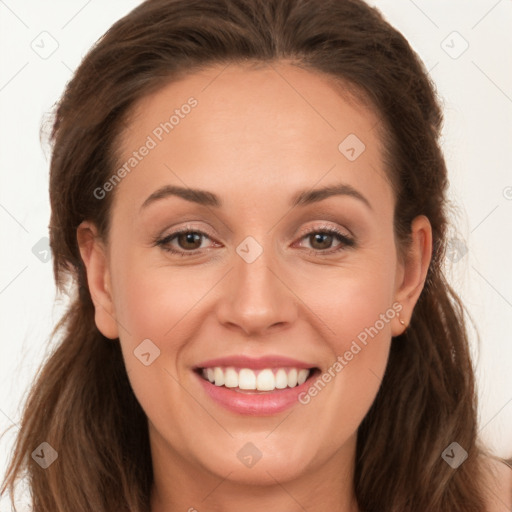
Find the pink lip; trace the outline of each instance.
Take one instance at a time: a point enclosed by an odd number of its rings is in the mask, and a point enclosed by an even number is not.
[[[208,360],[198,364],[195,368],[222,367],[226,367],[230,366],[240,368],[258,369],[288,367],[302,368],[309,369],[316,366],[313,364],[307,363],[283,356],[275,355],[270,355],[257,358],[253,358],[248,356],[238,355],[240,356],[232,356]]]
[[[253,416],[263,416],[277,414],[299,403],[298,395],[307,391],[310,385],[315,379],[310,378],[317,375],[321,371],[315,370],[304,383],[293,388],[277,389],[271,392],[244,392],[236,391],[232,388],[227,388],[223,386],[217,386],[211,383],[200,376],[198,371],[194,372],[208,396],[221,406],[235,413]],[[216,362],[215,366],[223,366]]]

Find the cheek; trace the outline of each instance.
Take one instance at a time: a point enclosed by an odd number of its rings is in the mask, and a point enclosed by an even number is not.
[[[327,362],[322,372],[312,383],[300,400],[308,410],[305,417],[309,419],[309,427],[313,433],[311,443],[321,445],[324,439],[330,439],[334,447],[338,447],[356,432],[373,403],[380,387],[387,364],[391,340],[390,328],[395,312],[387,299],[387,294],[383,293],[381,297],[375,297],[371,300],[364,296],[342,294],[338,302],[338,315],[330,315],[330,326],[335,334],[329,334],[329,346],[332,356]],[[326,448],[326,458],[332,447],[330,443]],[[322,418],[321,425],[317,423],[317,418]]]
[[[203,284],[192,282],[185,272],[168,267],[150,268],[141,262],[127,259],[117,267],[113,277],[115,284],[115,303],[117,320],[126,328],[120,330],[120,339],[125,365],[133,391],[146,414],[154,424],[165,425],[183,405],[183,390],[179,383],[182,376],[182,370],[179,366],[182,361],[181,352],[195,336],[195,330],[200,324],[196,311],[198,301],[208,290],[207,281],[203,280]],[[179,443],[181,425],[177,425],[172,435],[175,443]]]
[[[326,361],[324,370],[303,398],[303,403],[318,411],[312,417],[319,415],[330,416],[330,420],[325,423],[334,426],[333,436],[343,436],[355,431],[373,403],[383,377],[387,363],[391,341],[391,326],[396,320],[396,310],[401,307],[393,302],[394,292],[394,273],[387,267],[377,265],[371,268],[351,269],[350,273],[337,280],[332,280],[330,285],[310,294],[315,311],[322,320],[322,337],[328,344],[331,357]],[[322,407],[326,403],[337,403],[336,407],[326,410]]]
[[[211,280],[199,270],[173,268],[169,266],[151,267],[141,258],[131,258],[118,266],[113,277],[115,284],[115,309],[118,320],[124,324],[129,332],[136,336],[161,340],[166,336],[173,334],[172,330],[179,326],[182,320],[187,323],[186,316],[211,286]]]
[[[391,334],[391,323],[397,314],[393,307],[394,287],[394,273],[391,267],[377,265],[345,269],[328,279],[324,280],[326,286],[318,286],[311,288],[306,300],[311,307],[324,322],[326,327],[325,334],[331,340],[330,344],[339,355],[349,349],[352,341],[357,339],[362,345],[369,339],[376,337],[383,339],[389,338]],[[306,296],[305,288],[302,296]]]

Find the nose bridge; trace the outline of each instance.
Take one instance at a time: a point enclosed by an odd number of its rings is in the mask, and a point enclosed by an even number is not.
[[[236,250],[238,258],[235,258],[235,275],[238,281],[237,286],[243,286],[246,292],[249,292],[255,297],[260,295],[262,299],[269,291],[274,293],[268,293],[270,299],[275,294],[275,283],[270,282],[275,280],[275,276],[271,271],[272,266],[276,266],[276,260],[275,256],[272,252],[270,237],[266,237],[260,244],[254,237],[250,236],[240,243]]]
[[[258,240],[252,236],[248,236],[236,247],[233,263],[234,267],[230,274],[224,296],[219,309],[219,319],[223,322],[237,325],[246,332],[262,331],[277,324],[285,324],[291,322],[295,316],[295,309],[293,295],[285,285],[286,277],[279,275],[281,266],[273,244],[271,235],[261,235]]]
[[[251,236],[247,236],[236,249],[236,253],[234,275],[236,292],[242,304],[249,306],[249,310],[264,312],[277,307],[277,298],[282,293],[281,286],[271,268],[279,266],[276,261],[276,257],[272,249],[271,236],[259,236],[260,242]]]

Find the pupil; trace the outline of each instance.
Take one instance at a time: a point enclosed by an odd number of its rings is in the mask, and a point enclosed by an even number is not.
[[[322,243],[321,239],[322,237],[326,237],[327,241],[327,247],[320,247],[323,248],[327,248],[330,244],[328,243],[332,240],[329,239],[332,238],[332,235],[328,234],[315,234],[314,236],[315,242],[318,236],[320,239],[320,243]],[[324,243],[325,245],[325,241],[324,239]]]
[[[186,233],[183,235],[185,238],[185,246],[189,243],[193,245],[195,240],[196,243],[197,241],[200,237],[200,235],[196,233]],[[193,246],[192,248],[197,248]],[[186,247],[189,248],[191,247]]]

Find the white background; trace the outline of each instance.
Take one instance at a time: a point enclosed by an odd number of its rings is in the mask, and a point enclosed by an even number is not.
[[[450,198],[453,202],[455,231],[450,235],[460,239],[467,252],[464,256],[455,249],[447,263],[451,281],[464,300],[480,334],[480,345],[470,324],[473,351],[477,365],[480,405],[480,435],[499,456],[512,456],[512,346],[511,338],[512,322],[512,227],[512,73],[512,2],[508,0],[451,1],[435,0],[372,1],[392,24],[402,32],[424,61],[438,89],[445,113],[443,144],[450,175]],[[48,235],[49,210],[48,189],[49,150],[40,144],[39,131],[45,114],[49,112],[86,51],[111,24],[139,4],[138,0],[120,0],[105,2],[97,0],[26,1],[0,0],[0,227],[1,231],[0,272],[0,433],[10,425],[16,425],[0,441],[0,478],[4,473],[7,460],[19,423],[23,399],[38,366],[49,349],[49,333],[63,312],[64,300],[56,300],[51,261],[42,262],[31,249]],[[51,56],[36,54],[37,44],[39,53],[57,48]],[[0,502],[1,511],[8,510],[5,499]],[[458,56],[467,43],[469,48]]]

